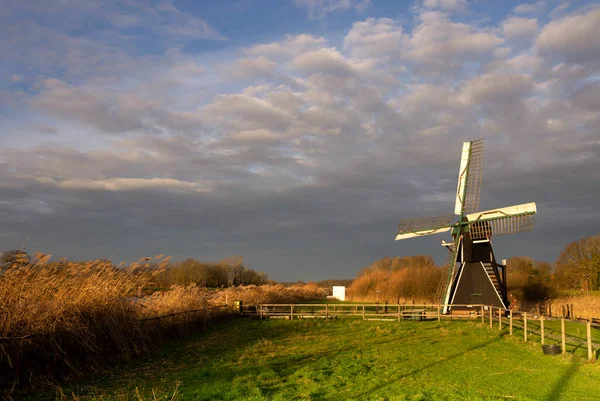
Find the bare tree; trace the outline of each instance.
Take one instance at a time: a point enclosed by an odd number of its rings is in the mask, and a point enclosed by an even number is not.
[[[556,273],[559,280],[564,285],[569,288],[575,288],[587,291],[600,289],[600,235],[588,237],[569,243],[560,254],[556,263]]]

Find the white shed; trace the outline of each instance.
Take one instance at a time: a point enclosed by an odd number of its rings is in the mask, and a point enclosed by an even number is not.
[[[332,289],[332,295],[334,299],[337,299],[341,301],[345,301],[345,294],[346,290],[345,286],[333,286]]]

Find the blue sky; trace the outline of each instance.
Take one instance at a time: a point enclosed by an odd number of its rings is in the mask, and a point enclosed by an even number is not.
[[[596,173],[600,168],[600,36],[600,8],[594,2],[566,1],[417,0],[413,1],[337,0],[258,1],[49,0],[4,3],[0,16],[0,240],[5,249],[22,247],[75,259],[107,257],[120,261],[161,253],[210,261],[241,254],[250,266],[278,280],[305,280],[352,276],[378,257],[427,253],[442,261],[445,253],[438,244],[444,235],[393,243],[398,218],[444,214],[452,211],[462,141],[485,137],[486,147],[481,207],[486,209],[536,201],[539,212],[535,232],[496,238],[497,257],[525,255],[552,262],[567,242],[598,233],[600,181]]]

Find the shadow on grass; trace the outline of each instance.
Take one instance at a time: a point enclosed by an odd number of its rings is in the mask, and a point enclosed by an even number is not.
[[[464,351],[456,353],[450,356],[438,361],[430,363],[420,368],[416,369],[404,374],[396,375],[393,379],[379,385],[374,386],[367,390],[356,395],[355,398],[360,398],[366,396],[382,389],[396,383],[399,380],[416,375],[424,371],[433,367],[458,358],[468,353],[488,346],[501,340],[504,336],[503,332],[496,338],[471,347]]]
[[[581,365],[575,360],[573,360],[566,371],[563,374],[548,393],[544,399],[550,401],[555,401],[559,400],[562,393],[564,392],[565,388],[574,375],[579,369]]]

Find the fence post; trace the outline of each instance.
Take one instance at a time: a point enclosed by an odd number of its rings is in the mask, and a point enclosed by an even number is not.
[[[541,345],[544,345],[544,339],[545,335],[544,330],[544,316],[542,315],[540,316],[540,320],[541,338]]]
[[[592,346],[591,327],[591,319],[588,319],[587,324],[587,340],[588,356],[588,360],[590,360],[590,362],[593,358]]]
[[[294,305],[292,304],[290,304],[290,320],[293,320],[293,311]]]
[[[437,308],[438,308],[437,311],[437,319],[439,323],[441,320],[441,305],[438,305]]]
[[[493,306],[490,305],[489,314],[489,321],[490,329],[494,328],[493,327]]]
[[[485,316],[484,311],[484,307],[485,306],[481,305],[481,323],[484,324],[484,318]]]
[[[523,312],[524,328],[524,340],[526,343],[527,339],[527,312]]]
[[[364,320],[366,320],[365,315],[365,306],[363,303],[362,308],[363,321]]]
[[[325,317],[327,321],[328,318],[328,304],[324,305],[326,306],[326,314]]]
[[[260,314],[260,320],[264,319],[263,318],[263,308],[261,303],[259,308]]]
[[[566,353],[566,342],[565,323],[565,319],[563,316],[561,319],[561,331],[562,349],[562,354],[565,355]]]
[[[400,320],[401,315],[400,310],[400,305],[398,302],[397,309],[397,321],[400,322],[401,318]]]
[[[498,311],[499,315],[498,322],[499,326],[499,330],[502,330],[502,310],[500,307]]]
[[[509,332],[512,337],[513,334],[513,317],[512,310],[509,310]]]

